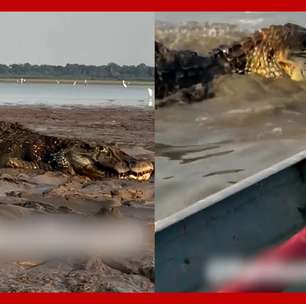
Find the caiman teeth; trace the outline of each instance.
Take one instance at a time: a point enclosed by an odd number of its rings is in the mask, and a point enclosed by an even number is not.
[[[141,181],[146,181],[150,179],[151,175],[152,172],[150,170],[150,172],[139,174],[140,173],[136,174],[138,173],[134,174],[136,173],[132,174],[129,174],[129,178],[134,180]]]
[[[144,160],[146,161],[138,161],[129,168],[120,166],[115,166],[114,171],[107,171],[106,173],[106,177],[116,177],[123,180],[129,179],[134,180],[141,181],[145,181],[149,180],[154,170],[153,165],[151,162]]]
[[[145,171],[138,172],[132,171],[128,176],[129,180],[130,179],[141,181],[145,181],[149,180],[151,176],[153,171],[151,170],[143,170]]]

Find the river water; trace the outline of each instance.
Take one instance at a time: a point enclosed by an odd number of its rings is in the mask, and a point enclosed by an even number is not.
[[[70,84],[46,84],[26,83],[22,84],[12,83],[0,83],[0,105],[33,105],[56,106],[126,106],[147,107],[152,103],[152,99],[150,99],[147,86],[136,86],[131,85],[126,88],[116,85],[88,85],[80,84],[74,86]]]

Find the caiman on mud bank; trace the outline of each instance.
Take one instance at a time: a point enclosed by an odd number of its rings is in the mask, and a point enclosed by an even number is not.
[[[77,174],[86,176],[90,178],[97,179],[113,176],[124,179],[131,179],[139,181],[145,181],[150,179],[154,169],[153,163],[147,160],[140,160],[136,159],[122,151],[115,145],[91,145],[80,140],[56,137],[43,135],[32,131],[24,127],[18,123],[13,123],[0,121],[0,168],[5,167],[36,170],[37,169],[56,171],[61,171],[67,174]]]
[[[156,98],[161,100],[157,103],[157,106],[163,106],[177,102],[183,102],[187,103],[195,101],[201,101],[214,95],[212,84],[214,79],[220,75],[234,73],[243,74],[254,73],[269,79],[275,79],[287,77],[297,81],[306,79],[306,29],[300,26],[293,24],[286,24],[284,25],[273,25],[255,32],[252,36],[243,39],[239,42],[236,42],[229,46],[222,45],[210,52],[210,56],[200,56],[195,52],[187,50],[185,51],[169,50],[162,44],[158,42],[155,43],[155,70]]]

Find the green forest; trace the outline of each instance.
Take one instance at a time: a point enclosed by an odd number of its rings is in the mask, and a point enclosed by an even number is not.
[[[110,63],[106,65],[99,66],[75,64],[68,64],[64,66],[48,65],[32,65],[28,63],[23,64],[18,64],[6,65],[0,64],[0,78],[18,78],[22,77],[27,78],[59,79],[94,80],[119,80],[123,79],[130,80],[148,80],[152,81],[154,78],[154,68],[144,64],[134,65],[119,65],[115,63]]]

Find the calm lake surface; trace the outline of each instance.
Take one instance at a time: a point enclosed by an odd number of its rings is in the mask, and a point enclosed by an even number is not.
[[[34,84],[0,83],[0,105],[33,105],[56,106],[125,106],[148,107],[152,100],[150,100],[148,93],[148,86],[129,86],[126,88],[116,85],[88,85],[86,86],[82,84],[73,86],[68,84]]]

